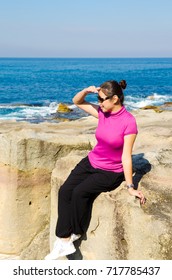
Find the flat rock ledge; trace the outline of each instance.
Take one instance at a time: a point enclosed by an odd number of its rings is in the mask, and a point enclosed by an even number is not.
[[[94,136],[97,120],[92,117],[82,118],[82,119],[65,123],[50,123],[32,124],[24,122],[1,121],[0,132],[0,189],[1,195],[0,200],[0,259],[42,260],[52,247],[55,239],[55,228],[57,216],[57,196],[60,186],[73,168],[82,157],[87,155],[88,151],[95,145],[96,141]],[[103,260],[154,260],[158,259],[167,260],[172,260],[172,238],[171,234],[172,222],[172,185],[171,181],[172,135],[172,114],[169,110],[158,114],[151,110],[133,112],[138,123],[139,133],[133,150],[133,173],[135,185],[144,192],[148,202],[141,207],[138,199],[129,195],[124,181],[117,190],[100,194],[93,205],[91,222],[86,235],[74,243],[77,249],[75,253],[66,259]]]

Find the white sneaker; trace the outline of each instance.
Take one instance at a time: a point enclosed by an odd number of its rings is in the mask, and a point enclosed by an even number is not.
[[[73,242],[77,240],[82,236],[79,234],[75,235],[77,234],[71,234],[71,239],[69,239]]]
[[[67,241],[64,241],[59,238],[55,241],[53,249],[45,258],[45,260],[54,260],[60,257],[64,256],[69,255],[75,252],[76,250],[74,246],[72,241],[71,240]]]

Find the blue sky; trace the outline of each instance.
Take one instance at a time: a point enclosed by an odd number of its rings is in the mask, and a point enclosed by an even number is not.
[[[0,57],[172,57],[172,0],[166,0],[79,0],[0,0]]]

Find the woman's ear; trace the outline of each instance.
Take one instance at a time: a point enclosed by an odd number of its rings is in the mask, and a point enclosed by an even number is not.
[[[119,99],[117,95],[115,95],[111,98],[113,99],[113,104],[118,104],[119,103]]]

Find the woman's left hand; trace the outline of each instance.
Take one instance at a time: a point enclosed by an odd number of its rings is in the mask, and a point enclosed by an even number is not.
[[[145,204],[146,200],[145,196],[143,195],[142,191],[139,191],[132,188],[129,188],[128,190],[130,194],[139,198],[140,200],[140,204]]]

